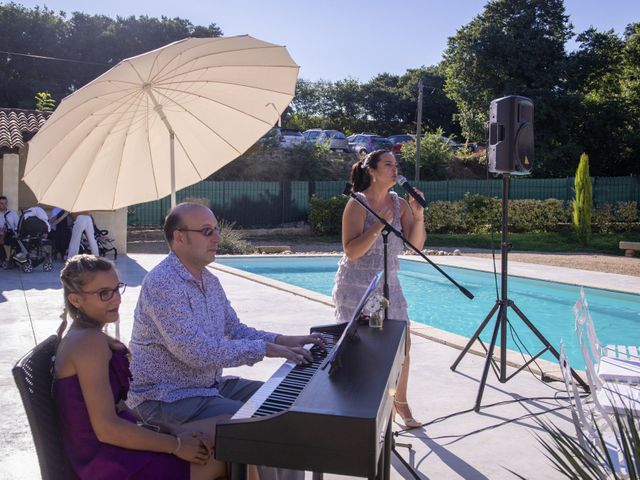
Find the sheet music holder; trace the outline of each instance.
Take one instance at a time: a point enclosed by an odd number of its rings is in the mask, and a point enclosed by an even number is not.
[[[351,318],[347,324],[341,336],[338,340],[332,352],[327,358],[321,369],[325,369],[330,364],[329,375],[331,375],[341,366],[341,357],[346,345],[356,337],[358,324],[358,320],[363,310],[366,303],[373,293],[384,272],[378,272],[373,278],[357,305]]]

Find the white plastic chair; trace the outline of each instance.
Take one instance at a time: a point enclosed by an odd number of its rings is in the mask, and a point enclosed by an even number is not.
[[[571,368],[565,352],[564,342],[561,340],[559,356],[560,369],[571,408],[571,414],[579,443],[583,450],[590,455],[594,462],[601,457],[595,453],[594,449],[599,447],[606,450],[614,465],[616,472],[620,472],[622,468],[621,463],[621,454],[616,437],[614,425],[608,415],[586,409],[584,399],[580,397],[579,390],[571,374]],[[602,424],[596,427],[597,419],[602,419]],[[603,444],[598,433],[598,429],[602,436]]]
[[[638,415],[640,412],[640,386],[626,383],[604,381],[601,375],[597,374],[588,351],[587,345],[583,343],[580,346],[585,362],[587,382],[591,391],[593,400],[596,408],[603,416],[608,417],[615,413],[624,415],[626,411],[630,411]]]
[[[640,358],[636,357],[631,358],[629,352],[626,359],[612,356],[623,351],[635,351],[635,347],[610,347],[604,346],[597,336],[592,318],[588,307],[588,303],[582,287],[580,293],[580,298],[574,306],[575,324],[575,330],[586,363],[591,363],[595,366],[597,374],[603,381],[610,382],[640,383]],[[586,355],[583,347],[586,347]]]

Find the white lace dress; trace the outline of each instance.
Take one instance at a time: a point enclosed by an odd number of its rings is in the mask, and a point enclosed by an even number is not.
[[[380,235],[366,254],[352,262],[344,254],[339,263],[332,294],[333,301],[336,306],[335,315],[338,322],[349,321],[359,300],[367,288],[376,273],[384,270],[383,241],[384,236]],[[407,303],[402,291],[397,274],[399,267],[398,255],[402,254],[404,249],[402,241],[392,233],[388,237],[388,279],[390,296],[389,317],[391,319],[408,321]],[[400,200],[395,192],[391,192],[394,211],[394,216],[391,223],[396,229],[401,230],[401,217]],[[377,220],[368,210],[364,226],[365,231],[371,227]],[[368,205],[367,199],[363,193],[359,192],[355,194]],[[377,289],[382,294],[384,278],[380,279]]]

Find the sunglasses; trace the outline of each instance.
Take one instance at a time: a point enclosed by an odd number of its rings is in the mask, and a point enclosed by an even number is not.
[[[201,229],[196,229],[180,228],[176,230],[183,232],[185,231],[188,232],[194,232],[199,233],[205,237],[209,237],[213,235],[217,230],[217,228],[205,227]]]
[[[127,285],[125,283],[119,282],[115,288],[111,289],[108,288],[90,292],[84,291],[80,291],[79,293],[85,294],[98,295],[101,301],[106,302],[112,299],[116,292],[120,295],[124,293]]]

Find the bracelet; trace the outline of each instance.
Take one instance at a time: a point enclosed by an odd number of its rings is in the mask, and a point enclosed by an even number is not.
[[[175,437],[177,441],[177,446],[174,451],[171,452],[172,455],[176,455],[180,449],[181,447],[181,438],[178,436]]]

